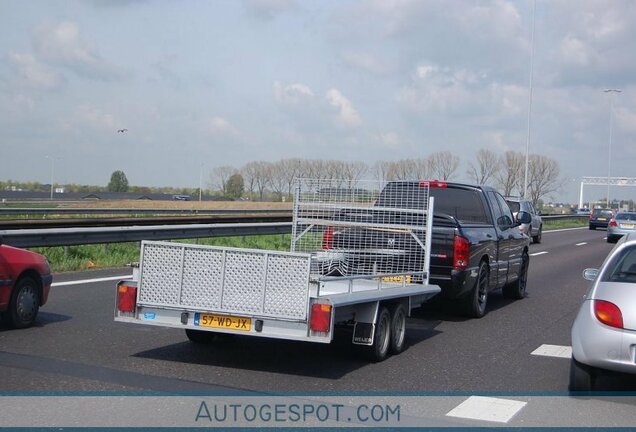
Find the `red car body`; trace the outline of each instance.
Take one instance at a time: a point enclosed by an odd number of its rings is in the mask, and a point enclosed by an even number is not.
[[[0,244],[0,312],[7,323],[12,327],[27,327],[32,324],[40,306],[44,305],[47,301],[52,281],[52,276],[47,259],[42,255],[26,250]]]

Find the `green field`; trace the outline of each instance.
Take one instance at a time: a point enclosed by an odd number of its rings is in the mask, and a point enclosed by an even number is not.
[[[117,243],[58,247],[42,247],[30,249],[47,256],[53,272],[75,271],[99,268],[111,268],[122,267],[130,263],[139,262],[140,247],[138,242],[130,243]],[[256,249],[264,249],[286,251],[290,250],[290,235],[263,235],[259,236],[207,238],[195,240],[181,240],[178,242],[208,245]]]
[[[76,271],[97,268],[112,268],[121,267],[133,262],[139,261],[139,242],[132,243],[119,243],[58,247],[47,247],[33,248],[32,250],[47,256],[54,272]],[[264,249],[286,251],[290,249],[291,235],[262,235],[260,236],[228,237],[209,238],[194,240],[181,240],[180,242],[208,245],[256,249]],[[574,228],[587,226],[588,219],[574,220],[548,221],[544,222],[544,230],[548,231],[553,229]]]

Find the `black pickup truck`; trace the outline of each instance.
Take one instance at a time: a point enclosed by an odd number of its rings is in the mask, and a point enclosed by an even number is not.
[[[359,218],[368,218],[390,224],[399,220],[401,225],[423,226],[425,216],[415,210],[427,207],[422,203],[431,195],[434,199],[434,215],[431,246],[429,283],[440,285],[442,298],[460,300],[464,314],[479,318],[485,314],[489,291],[501,289],[506,297],[520,299],[525,296],[529,259],[528,250],[530,239],[517,228],[522,223],[529,223],[530,214],[519,211],[516,220],[502,195],[493,188],[446,182],[395,181],[387,183],[375,203],[372,214],[359,215],[354,211],[342,216],[350,221],[365,222]],[[418,238],[417,232],[403,233],[395,231],[355,228],[326,233],[325,249],[343,251],[343,260],[328,269],[329,273],[350,275],[384,273],[412,273],[411,281],[423,280],[417,271],[424,268],[424,238]]]

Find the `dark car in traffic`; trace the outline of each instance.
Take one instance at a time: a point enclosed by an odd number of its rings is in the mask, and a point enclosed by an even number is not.
[[[589,219],[589,229],[594,230],[597,228],[607,228],[610,221],[614,215],[613,210],[607,208],[603,209],[597,209],[592,210]]]
[[[40,306],[44,305],[47,301],[52,281],[52,276],[47,259],[43,256],[34,252],[9,246],[3,245],[0,238],[0,314],[5,324],[12,328],[25,328],[30,326],[35,322]]]

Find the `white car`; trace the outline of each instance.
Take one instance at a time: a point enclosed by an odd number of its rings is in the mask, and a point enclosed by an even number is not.
[[[584,278],[595,281],[587,294],[575,320],[571,331],[572,345],[572,354],[569,387],[571,391],[586,391],[597,390],[596,381],[605,371],[612,371],[631,374],[636,374],[636,232],[624,236],[611,251],[599,270],[595,269],[585,269]]]

